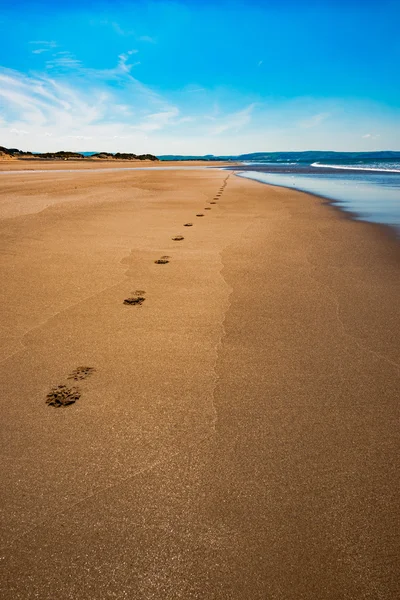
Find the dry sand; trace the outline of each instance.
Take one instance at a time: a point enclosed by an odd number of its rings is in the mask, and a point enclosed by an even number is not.
[[[177,167],[182,168],[226,166],[231,166],[234,162],[189,160],[181,161],[159,161],[157,162],[149,160],[116,160],[94,159],[60,160],[21,159],[0,157],[0,171],[33,171],[50,170],[55,171],[62,170],[64,171],[81,169],[88,170],[119,169],[168,168]]]
[[[208,168],[201,170],[0,174],[1,317],[2,511],[1,561],[2,598],[53,600],[153,599],[252,600],[396,600],[399,596],[397,470],[399,400],[399,246],[384,228],[352,221],[315,197],[238,178],[231,173],[221,196],[211,205],[229,172]],[[82,397],[65,409],[46,405],[46,395],[56,385],[78,386]],[[77,383],[67,378],[81,365],[96,369]],[[141,307],[122,304],[138,290],[145,299]],[[167,255],[170,263],[158,265],[153,261]]]

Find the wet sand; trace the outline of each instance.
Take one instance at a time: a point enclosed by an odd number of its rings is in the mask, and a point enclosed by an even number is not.
[[[398,476],[399,362],[399,245],[382,227],[353,221],[315,197],[242,179],[224,170],[198,170],[13,174],[0,177],[0,269],[2,285],[1,350],[2,477],[1,597],[7,599],[153,599],[311,600],[398,599]],[[66,409],[46,405],[46,395],[58,385],[79,388],[80,398]],[[145,298],[141,305],[126,305],[123,300],[137,296]],[[167,255],[169,263],[154,263]]]

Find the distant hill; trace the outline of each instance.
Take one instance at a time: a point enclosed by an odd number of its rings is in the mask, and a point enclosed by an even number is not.
[[[400,157],[400,152],[390,151],[368,152],[347,152],[325,151],[304,151],[300,152],[259,152],[235,155],[206,155],[202,156],[192,155],[159,155],[158,158],[162,161],[184,161],[188,160],[211,161],[235,161],[258,162],[288,162],[309,163],[320,161],[336,161],[379,160],[398,160]]]
[[[144,160],[159,161],[156,156],[149,154],[144,154],[138,155],[131,153],[116,153],[114,154],[106,152],[100,153],[83,153],[64,151],[41,153],[34,153],[13,148],[7,148],[0,146],[0,158],[4,157],[29,160],[29,159],[36,160],[38,159],[43,160],[97,160]]]
[[[330,160],[339,161],[376,160],[388,160],[400,158],[400,152],[394,151],[362,152],[347,152],[325,151],[303,151],[301,152],[261,152],[239,155],[235,158],[238,160],[251,161],[280,162],[289,161],[309,163],[315,161],[328,161]]]
[[[93,152],[75,152],[65,151],[42,153],[35,153],[23,151],[15,148],[7,148],[0,146],[0,158],[55,160],[139,160],[162,161],[203,161],[207,162],[220,161],[288,163],[309,164],[314,162],[355,163],[367,160],[381,161],[386,160],[400,160],[400,151],[353,152],[317,151],[287,152],[259,152],[236,155],[161,155],[125,153]]]

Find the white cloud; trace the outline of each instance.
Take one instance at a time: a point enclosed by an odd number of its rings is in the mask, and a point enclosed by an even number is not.
[[[0,124],[0,135],[4,145],[13,146],[12,137],[24,135],[24,149],[43,151],[64,148],[69,149],[72,142],[75,150],[96,149],[115,151],[151,151],[149,144],[142,150],[142,143],[147,140],[147,133],[160,132],[169,127],[178,125],[179,109],[129,75],[129,69],[121,69],[117,67],[109,72],[95,72],[78,67],[75,72],[78,78],[72,83],[71,77],[65,74],[25,76],[13,71],[0,69],[0,99],[3,109]],[[114,88],[112,84],[117,75],[123,85]],[[131,51],[125,54],[126,59],[136,52]],[[190,117],[183,114],[182,119]]]
[[[17,128],[13,128],[9,131],[12,133],[18,135],[28,135],[29,133],[28,131],[16,129]]]
[[[371,140],[380,136],[380,144],[384,149],[398,148],[400,114],[377,105],[331,99],[300,98],[289,100],[266,98],[256,103],[234,91],[222,87],[212,90],[203,88],[197,84],[189,84],[164,95],[133,77],[131,71],[134,64],[129,62],[138,52],[132,49],[120,53],[111,69],[89,69],[67,50],[52,51],[48,67],[44,73],[24,75],[15,71],[0,68],[0,138],[4,146],[15,147],[19,135],[25,150],[52,151],[61,149],[83,151],[88,150],[167,154],[173,153],[192,154],[231,154],[273,150],[304,149],[365,150],[371,148]],[[380,134],[365,133],[379,130]]]
[[[367,139],[376,139],[380,137],[380,134],[372,134],[368,133],[361,136],[362,138]]]

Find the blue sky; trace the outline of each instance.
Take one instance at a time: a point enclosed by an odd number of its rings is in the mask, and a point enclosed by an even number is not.
[[[44,0],[16,1],[1,7],[0,16],[0,145],[40,151],[60,149],[165,153],[228,154],[257,151],[322,149],[345,150],[400,149],[400,38],[398,31],[400,4],[397,0],[338,0],[224,1],[130,1],[96,2],[71,0],[62,4]]]

